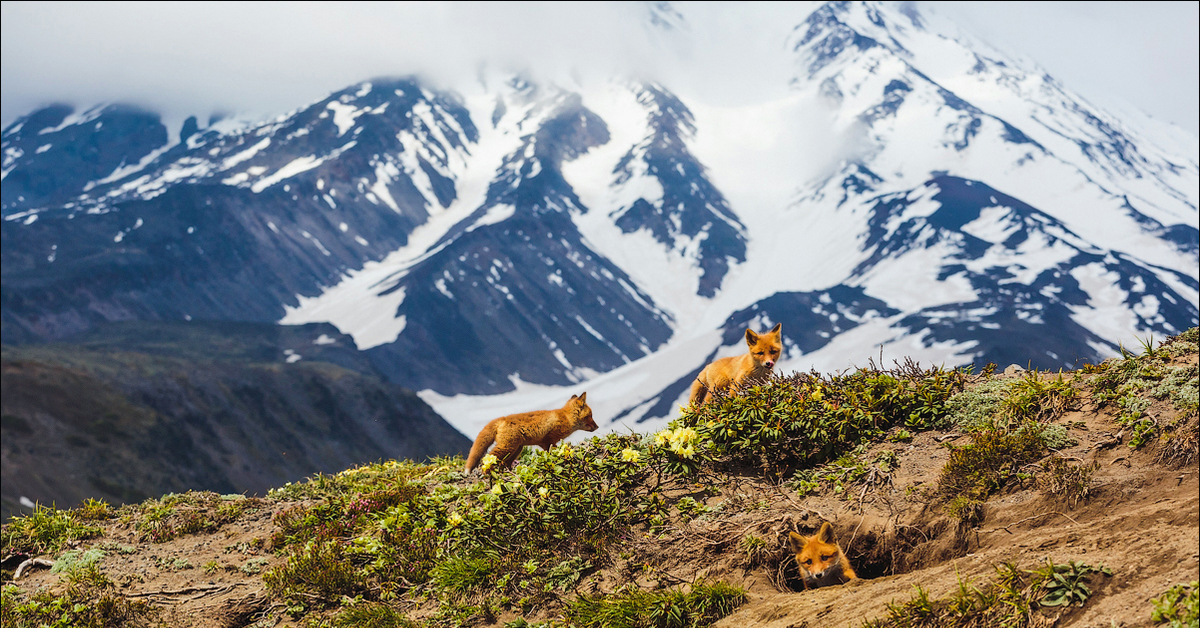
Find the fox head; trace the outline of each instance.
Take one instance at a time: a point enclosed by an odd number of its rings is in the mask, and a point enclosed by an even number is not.
[[[586,391],[577,396],[573,395],[564,406],[568,413],[574,420],[575,429],[593,432],[598,429],[598,425],[594,422],[592,411],[586,402]]]
[[[750,329],[745,330],[745,338],[749,349],[749,353],[757,366],[768,370],[772,369],[780,357],[782,348],[781,333],[781,323],[779,323],[770,332],[759,334]]]
[[[831,523],[824,522],[815,536],[807,537],[793,531],[789,533],[789,543],[792,549],[806,588],[814,588],[834,584],[840,584],[856,576],[851,569],[847,574],[846,565],[843,561],[842,551],[833,536]]]

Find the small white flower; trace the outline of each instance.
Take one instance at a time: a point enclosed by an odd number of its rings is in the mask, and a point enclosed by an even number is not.
[[[637,450],[630,448],[625,448],[621,453],[622,459],[626,462],[636,462],[640,459],[640,454]]]
[[[549,489],[545,487],[542,487],[538,489],[538,493],[540,497],[545,498],[549,493]]]

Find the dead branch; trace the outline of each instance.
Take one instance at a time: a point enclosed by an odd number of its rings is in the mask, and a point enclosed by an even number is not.
[[[31,558],[22,562],[17,568],[12,579],[16,580],[20,578],[26,571],[35,567],[41,567],[52,568],[55,562],[44,558]]]

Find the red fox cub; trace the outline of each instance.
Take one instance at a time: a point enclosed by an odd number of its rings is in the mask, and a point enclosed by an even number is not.
[[[590,432],[597,430],[599,426],[594,422],[592,412],[586,401],[586,392],[578,396],[573,395],[561,409],[536,411],[503,416],[490,421],[481,431],[477,437],[467,459],[465,472],[470,473],[480,462],[490,445],[495,442],[493,453],[502,467],[508,468],[526,445],[538,445],[548,451],[553,445],[580,429]]]
[[[794,553],[806,589],[845,583],[858,577],[834,538],[831,523],[824,522],[815,536],[809,537],[801,535],[794,531],[789,532],[789,543]]]
[[[760,335],[748,328],[745,333],[745,340],[750,349],[746,355],[722,358],[712,362],[702,370],[691,386],[690,404],[706,403],[714,391],[737,385],[748,379],[762,377],[769,374],[780,356],[782,347],[780,322],[769,332]]]

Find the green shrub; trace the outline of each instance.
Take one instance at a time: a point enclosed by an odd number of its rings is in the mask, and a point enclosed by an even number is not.
[[[651,592],[630,588],[605,596],[581,596],[568,604],[565,614],[571,623],[582,628],[700,628],[711,624],[730,614],[745,601],[745,591],[721,582],[710,584],[695,584],[688,593],[672,590]]]
[[[958,499],[981,500],[1003,487],[1022,472],[1022,467],[1040,459],[1045,449],[1038,424],[1027,424],[1017,430],[1009,432],[993,430],[985,430],[972,435],[973,443],[959,448],[952,448],[949,458],[939,477],[938,489],[941,494]]]
[[[52,506],[37,505],[29,515],[13,517],[3,528],[3,551],[5,555],[17,552],[24,552],[32,554],[56,553],[62,550],[69,542],[96,537],[102,533],[101,528],[82,523],[73,511],[59,510]]]
[[[51,573],[60,573],[65,575],[69,575],[77,571],[97,565],[105,556],[105,552],[98,548],[93,548],[85,551],[77,550],[72,550],[62,553],[55,562],[51,569]]]
[[[137,628],[161,624],[156,619],[157,611],[145,601],[127,599],[116,593],[112,582],[97,571],[93,564],[70,572],[66,588],[59,595],[43,589],[28,596],[16,586],[4,586],[2,595],[3,625],[8,628]]]
[[[347,559],[345,547],[336,540],[310,541],[300,548],[292,548],[288,553],[286,563],[268,570],[263,575],[263,581],[268,591],[285,599],[304,602],[314,600],[326,604],[334,603],[344,595],[353,595],[365,591],[367,582],[363,572]]]
[[[1197,399],[1200,394],[1200,367],[1187,364],[1172,364],[1172,359],[1197,352],[1197,328],[1193,328],[1155,347],[1152,339],[1142,343],[1145,350],[1139,356],[1123,351],[1123,359],[1108,360],[1099,365],[1086,367],[1084,371],[1093,375],[1090,382],[1095,400],[1100,406],[1115,405],[1121,409],[1117,419],[1130,433],[1128,443],[1131,448],[1139,448],[1164,435],[1171,439],[1180,434],[1184,439],[1176,444],[1164,443],[1168,451],[1160,453],[1159,458],[1167,463],[1196,458],[1197,446],[1190,429],[1178,430],[1180,426],[1187,428],[1198,413]],[[1168,401],[1184,414],[1172,425],[1162,425],[1145,413],[1155,399]]]
[[[974,432],[1002,427],[1000,420],[1002,402],[1013,382],[1005,379],[990,378],[953,396],[947,402],[948,421],[956,427],[967,432]]]
[[[677,424],[695,428],[701,441],[732,461],[759,465],[769,470],[783,472],[831,460],[867,441],[882,439],[889,428],[896,426],[915,431],[947,426],[948,401],[955,392],[962,390],[966,375],[961,371],[936,368],[923,370],[910,362],[893,370],[862,369],[850,374],[824,377],[816,373],[772,376],[761,384],[728,393],[718,393],[705,405],[685,407]]]
[[[1152,604],[1151,620],[1157,624],[1167,624],[1172,628],[1195,628],[1200,621],[1200,582],[1194,581],[1188,584],[1176,584],[1159,596],[1151,600]]]

